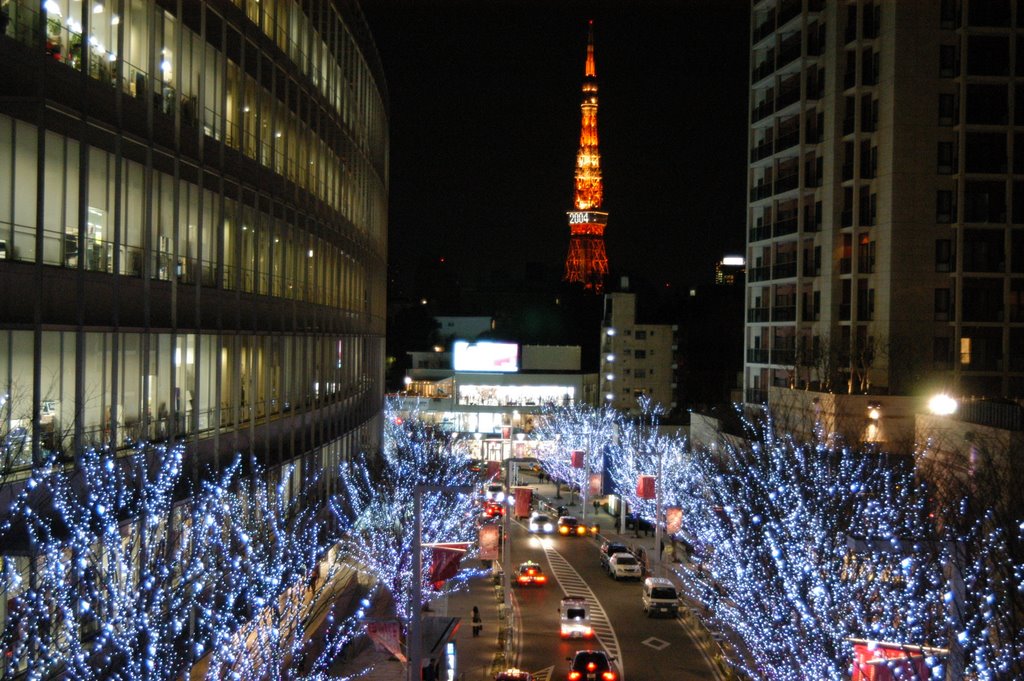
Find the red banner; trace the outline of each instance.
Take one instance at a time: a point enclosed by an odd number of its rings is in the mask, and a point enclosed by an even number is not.
[[[496,461],[487,461],[487,472],[486,477],[489,479],[496,479],[500,477],[500,462]]]
[[[400,638],[400,627],[398,621],[385,621],[381,622],[367,622],[367,634],[373,642],[376,649],[383,652],[389,652],[403,663],[407,660],[402,652]]]
[[[928,679],[932,676],[926,664],[924,651],[918,646],[905,646],[893,643],[873,642],[854,642],[854,660],[852,681],[895,681],[901,679]]]
[[[589,479],[589,496],[595,498],[603,495],[603,473],[591,473]]]
[[[638,479],[636,493],[639,498],[647,500],[654,499],[656,495],[655,492],[655,477],[648,475],[641,475]]]
[[[573,468],[583,468],[585,464],[584,461],[584,452],[581,450],[575,450],[571,452],[571,464]]]
[[[499,556],[499,527],[494,524],[480,526],[478,537],[479,545],[479,556],[480,560],[498,560]]]
[[[530,516],[532,501],[532,489],[528,487],[514,487],[515,501],[515,514],[516,518],[524,518]]]
[[[431,559],[430,580],[435,590],[440,590],[444,582],[457,574],[462,556],[466,553],[468,543],[450,543],[448,544],[435,544],[431,546]]]

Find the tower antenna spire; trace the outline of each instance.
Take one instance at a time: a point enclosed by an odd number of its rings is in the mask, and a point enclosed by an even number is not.
[[[601,175],[597,128],[598,92],[594,54],[593,20],[590,19],[585,72],[582,88],[580,143],[576,159],[574,197],[574,210],[568,212],[570,239],[563,280],[583,285],[585,290],[600,293],[603,289],[604,278],[608,273],[608,264],[603,236],[608,214],[599,210],[603,200],[603,185]]]

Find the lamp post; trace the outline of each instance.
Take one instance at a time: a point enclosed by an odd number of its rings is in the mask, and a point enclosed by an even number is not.
[[[422,523],[422,493],[427,492],[450,492],[466,494],[473,494],[473,487],[469,485],[454,486],[421,484],[414,487],[414,522],[412,598],[412,617],[410,623],[407,642],[408,662],[408,681],[422,681],[422,637],[421,633],[422,567],[422,547],[421,543]]]

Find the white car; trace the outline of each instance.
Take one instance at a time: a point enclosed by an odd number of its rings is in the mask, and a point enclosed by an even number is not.
[[[643,575],[642,568],[635,556],[630,553],[624,553],[620,552],[612,555],[608,562],[608,567],[609,575],[617,580],[624,579],[632,579],[641,580]]]
[[[504,485],[497,483],[491,483],[486,485],[484,492],[484,499],[488,501],[504,502],[506,497]]]
[[[554,532],[555,528],[555,524],[548,515],[534,512],[529,520],[528,527],[531,532],[549,534]]]
[[[590,622],[589,611],[589,604],[585,598],[576,597],[561,598],[559,607],[560,627],[560,635],[562,639],[578,638],[593,639],[594,633]]]

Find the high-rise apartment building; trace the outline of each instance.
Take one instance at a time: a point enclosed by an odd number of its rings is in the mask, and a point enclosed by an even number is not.
[[[0,30],[0,307],[0,431],[5,439],[5,471],[24,469],[55,453],[70,460],[84,447],[105,445],[123,450],[140,441],[183,441],[187,466],[230,461],[236,453],[257,456],[275,476],[281,464],[294,463],[297,477],[379,440],[383,388],[388,174],[387,100],[381,65],[364,17],[354,0],[229,0],[98,2],[81,0],[3,1]]]
[[[640,323],[637,318],[637,298],[635,293],[625,291],[604,294],[604,314],[601,327],[599,378],[603,402],[612,407],[629,413],[639,413],[637,398],[644,396],[661,405],[666,413],[675,408],[677,327],[670,324]]]
[[[1024,124],[1024,32],[1024,4],[1005,0],[753,0],[751,31],[746,324],[744,385],[747,402],[765,402],[770,387],[808,387],[823,391],[911,395],[944,388],[960,395],[1024,397],[1024,175],[1024,134],[1013,127]]]

